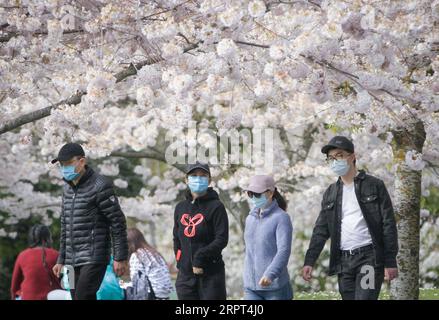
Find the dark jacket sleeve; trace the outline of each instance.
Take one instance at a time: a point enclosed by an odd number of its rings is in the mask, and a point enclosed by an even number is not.
[[[63,194],[62,201],[61,209],[60,222],[60,240],[59,255],[57,259],[57,264],[64,264],[65,260],[66,246],[66,228],[65,224],[64,203],[64,196]]]
[[[113,246],[114,261],[123,261],[128,259],[128,245],[127,240],[126,219],[120,207],[118,199],[115,194],[113,185],[110,180],[106,180],[102,185],[97,194],[97,201],[100,212],[107,218],[110,223]]]
[[[222,203],[214,210],[212,219],[214,234],[214,239],[211,243],[206,246],[201,248],[195,253],[193,261],[193,266],[201,268],[205,267],[206,263],[208,262],[209,258],[214,258],[220,255],[222,250],[227,246],[229,233],[229,226],[227,213],[225,208]]]
[[[323,209],[324,203],[328,189],[323,197],[321,204],[321,210],[319,215],[316,221],[313,231],[309,246],[305,256],[304,266],[313,266],[317,260],[324,246],[330,235],[326,214]]]
[[[181,245],[180,240],[178,234],[178,229],[179,225],[178,220],[178,205],[177,205],[174,212],[174,217],[173,236],[173,242],[174,254],[177,255],[177,251],[180,250],[181,250]]]
[[[397,268],[397,263],[396,258],[398,251],[398,240],[396,223],[392,204],[391,199],[385,186],[383,181],[380,181],[379,186],[379,191],[380,209],[382,217],[383,225],[384,258],[384,266],[387,268]]]

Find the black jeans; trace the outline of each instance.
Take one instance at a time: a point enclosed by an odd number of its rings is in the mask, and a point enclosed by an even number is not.
[[[226,300],[226,291],[225,270],[223,265],[218,271],[208,273],[201,275],[197,275],[186,273],[179,271],[175,284],[177,295],[179,300]]]
[[[352,255],[347,255],[341,254],[341,273],[338,274],[338,279],[339,291],[343,300],[377,300],[379,295],[384,278],[384,266],[379,267],[375,266],[375,256],[373,248],[372,248],[369,250]]]
[[[96,294],[99,289],[105,274],[107,265],[105,264],[89,264],[74,268],[75,274],[75,288],[72,292],[72,300],[96,300]]]

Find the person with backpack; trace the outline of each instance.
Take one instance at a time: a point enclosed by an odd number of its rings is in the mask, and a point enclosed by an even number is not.
[[[52,242],[51,234],[49,229],[46,225],[37,224],[30,229],[29,236],[29,242],[30,246],[19,254],[16,260],[13,272],[10,293],[11,291],[11,299],[16,300],[17,298],[21,300],[46,300],[49,292],[61,288],[59,281],[52,273],[51,270],[56,263],[58,256],[58,251],[51,248]]]
[[[189,188],[186,193],[186,199],[177,204],[174,214],[174,226],[173,230],[174,250],[177,262],[178,273],[176,281],[176,292],[179,300],[226,300],[225,268],[221,253],[228,243],[229,227],[227,213],[223,204],[219,199],[218,193],[210,187],[211,177],[209,166],[203,163],[197,162],[188,166],[186,172],[186,182]]]
[[[173,289],[170,274],[167,263],[163,257],[155,248],[148,244],[141,231],[136,228],[128,228],[127,233],[130,258],[129,261],[130,275],[132,282],[132,288],[128,289],[127,300],[169,300],[169,296]]]
[[[293,227],[290,216],[286,211],[287,205],[285,200],[276,188],[274,178],[268,175],[256,175],[250,178],[249,185],[246,189],[247,194],[251,201],[253,207],[246,219],[244,236],[245,242],[244,285],[244,300],[292,300],[293,294],[287,267],[291,251]]]

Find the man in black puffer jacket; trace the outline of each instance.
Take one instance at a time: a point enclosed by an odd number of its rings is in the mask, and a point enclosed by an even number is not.
[[[120,207],[111,181],[95,172],[86,163],[85,154],[81,146],[75,143],[68,143],[61,148],[57,158],[52,163],[60,162],[63,178],[66,183],[63,190],[61,221],[61,233],[59,258],[53,270],[58,278],[64,265],[69,265],[73,267],[75,272],[75,288],[72,293],[73,299],[82,300],[96,300],[96,294],[104,277],[111,254],[111,242],[113,246],[114,262],[113,266],[115,273],[119,276],[125,273],[127,269],[128,249],[125,217]]]

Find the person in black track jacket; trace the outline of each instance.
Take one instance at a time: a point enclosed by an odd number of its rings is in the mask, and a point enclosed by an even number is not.
[[[62,175],[66,183],[63,190],[61,220],[61,232],[59,256],[53,271],[58,278],[65,264],[74,268],[74,288],[72,292],[72,298],[78,300],[96,300],[96,294],[102,281],[113,250],[114,260],[113,266],[115,273],[119,276],[125,273],[127,269],[128,249],[126,225],[126,220],[114,191],[113,184],[110,180],[99,174],[86,164],[84,149],[78,144],[74,143],[68,143],[61,148],[56,159],[52,160],[53,164],[59,162]]]
[[[227,213],[224,206],[218,197],[218,193],[209,186],[211,179],[209,165],[198,162],[188,166],[186,173],[186,182],[189,188],[186,195],[186,199],[178,203],[175,209],[173,234],[174,250],[177,262],[178,274],[176,282],[176,288],[178,299],[183,300],[226,300],[225,268],[221,253],[223,249],[227,246],[229,229]]]

